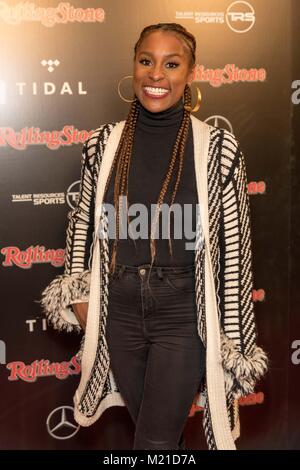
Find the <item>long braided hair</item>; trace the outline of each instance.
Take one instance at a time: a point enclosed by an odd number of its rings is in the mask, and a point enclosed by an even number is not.
[[[109,268],[111,273],[115,271],[117,248],[119,238],[120,212],[119,202],[125,199],[126,203],[126,212],[128,215],[128,178],[136,124],[140,107],[136,95],[131,104],[110,171],[104,193],[105,195],[115,166],[117,163],[114,186],[114,203],[116,218],[116,236],[113,247],[111,263]],[[177,176],[172,196],[170,208],[174,201],[180,181],[183,166],[185,147],[187,141],[190,118],[190,112],[184,108],[183,118],[174,143],[170,164],[161,189],[156,206],[153,222],[151,225],[150,246],[151,256],[151,268],[156,257],[156,245],[153,237],[157,220],[159,216],[161,204],[162,204],[175,168],[178,163]],[[191,68],[195,63],[195,59],[196,41],[194,36],[185,29],[182,25],[175,23],[160,23],[145,27],[142,31],[139,38],[134,47],[134,59],[135,61],[137,51],[140,45],[147,35],[155,31],[160,31],[171,32],[177,35],[187,47],[190,54],[190,59],[189,64]],[[189,86],[186,85],[184,91],[184,107],[191,107],[191,94]],[[170,255],[172,256],[171,240],[169,238],[169,245]]]

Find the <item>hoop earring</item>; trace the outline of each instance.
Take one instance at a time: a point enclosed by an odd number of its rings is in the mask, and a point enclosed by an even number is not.
[[[202,98],[200,90],[198,87],[199,86],[196,86],[197,94],[197,101],[194,107],[193,108],[190,106],[184,105],[184,109],[190,112],[197,112],[200,107],[200,105]],[[192,86],[188,85],[190,89],[192,88],[190,87]]]
[[[118,93],[120,97],[123,101],[131,103],[132,102],[136,99],[135,98],[131,100],[129,100],[123,97],[120,91],[120,83],[124,80],[128,78],[134,77],[130,75],[129,76],[125,76],[119,81],[118,86]]]

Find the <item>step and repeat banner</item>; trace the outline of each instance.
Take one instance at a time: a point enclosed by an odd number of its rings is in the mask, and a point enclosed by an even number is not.
[[[42,291],[56,275],[63,273],[67,214],[76,204],[79,187],[81,148],[91,131],[105,123],[125,119],[130,105],[121,100],[118,91],[119,80],[133,72],[133,47],[145,25],[163,22],[179,22],[196,36],[197,46],[195,82],[202,92],[202,104],[195,115],[201,120],[232,131],[238,139],[246,159],[252,223],[255,312],[259,335],[258,342],[270,355],[270,371],[253,394],[240,400],[241,437],[236,441],[237,449],[299,449],[300,337],[298,271],[299,248],[297,242],[300,229],[297,217],[300,207],[298,194],[300,146],[299,138],[300,68],[297,49],[300,3],[292,0],[254,0],[248,1],[210,0],[127,0],[69,1],[37,0],[32,2],[0,1],[0,251],[1,300],[0,333],[0,449],[131,449],[133,444],[134,425],[125,406],[108,409],[92,427],[81,428],[73,420],[72,398],[80,378],[80,367],[74,357],[79,348],[80,336],[56,332],[46,325],[38,301]],[[188,449],[206,449],[202,426],[202,408],[191,409],[185,430]],[[130,99],[132,95],[131,80],[121,82],[121,93]],[[193,103],[197,92],[192,85]]]

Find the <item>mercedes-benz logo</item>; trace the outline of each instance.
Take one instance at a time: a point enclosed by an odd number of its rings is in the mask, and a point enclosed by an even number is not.
[[[74,422],[73,413],[74,409],[70,406],[60,406],[52,411],[48,416],[46,423],[48,433],[54,438],[61,440],[68,439],[72,437],[79,431],[80,425]],[[68,416],[70,419],[69,421]]]
[[[225,116],[217,115],[213,115],[209,117],[203,122],[205,122],[219,128],[227,130],[232,133],[233,133],[233,128],[229,120],[224,117]]]

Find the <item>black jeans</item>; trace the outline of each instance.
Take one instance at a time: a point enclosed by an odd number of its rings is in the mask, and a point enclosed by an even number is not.
[[[109,283],[109,308],[106,327],[106,335],[112,370],[118,387],[136,427],[133,449],[180,449],[179,443],[194,399],[205,371],[205,349],[197,331],[197,323],[195,289],[195,265],[184,267],[160,267],[152,266],[149,277],[150,264],[146,264],[136,267],[117,264],[116,270]]]

